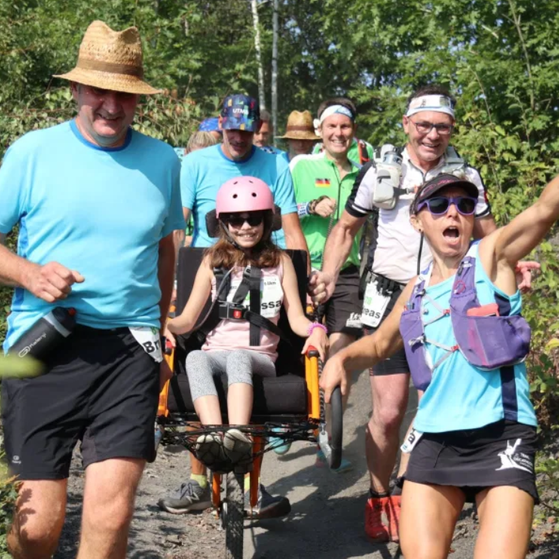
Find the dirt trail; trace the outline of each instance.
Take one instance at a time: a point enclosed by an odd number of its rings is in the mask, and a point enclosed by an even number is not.
[[[364,429],[370,410],[370,400],[367,374],[361,374],[354,385],[345,419],[345,455],[354,465],[353,471],[336,476],[326,469],[314,467],[315,451],[309,443],[295,443],[290,452],[281,458],[270,452],[266,456],[262,479],[271,493],[289,496],[292,504],[292,513],[284,519],[245,523],[245,557],[253,559],[348,559],[352,558],[389,559],[400,557],[397,544],[373,545],[364,536],[363,513],[368,484],[364,455]],[[131,534],[128,558],[137,559],[220,559],[223,553],[224,535],[219,522],[210,511],[182,517],[160,512],[156,504],[160,496],[177,487],[188,475],[186,452],[168,447],[161,451],[155,463],[147,468],[140,489]],[[72,470],[70,481],[69,511],[59,550],[54,559],[74,559],[76,550],[83,476],[77,465]],[[472,559],[476,525],[474,510],[470,507],[465,510],[457,527],[450,557],[454,559]],[[559,540],[544,543],[530,558],[559,559]],[[416,400],[412,396],[408,416],[409,421],[413,417]]]

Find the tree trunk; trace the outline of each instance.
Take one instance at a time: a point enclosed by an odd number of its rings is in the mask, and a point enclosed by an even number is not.
[[[265,110],[265,98],[264,77],[264,73],[262,64],[260,35],[259,26],[259,20],[257,4],[257,0],[251,0],[255,37],[255,49],[258,68],[258,81],[260,110]]]
[[[273,33],[272,56],[271,92],[272,114],[272,121],[274,134],[277,134],[278,91],[277,87],[278,69],[278,0],[273,0]],[[275,144],[275,138],[273,143]]]

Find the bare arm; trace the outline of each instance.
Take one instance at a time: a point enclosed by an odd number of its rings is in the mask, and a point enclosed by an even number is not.
[[[194,327],[200,315],[211,292],[211,285],[213,274],[206,258],[204,258],[197,272],[190,296],[181,314],[167,323],[167,327],[170,332],[174,334],[183,334],[191,331]]]
[[[20,287],[27,290],[37,297],[51,303],[66,298],[71,291],[71,286],[75,283],[80,283],[85,280],[78,271],[71,270],[56,262],[50,262],[44,265],[36,264],[18,256],[4,246],[0,244],[0,283],[14,287]]]
[[[284,294],[284,304],[291,329],[295,334],[302,337],[306,337],[310,323],[304,312],[299,296],[296,274],[291,259],[286,255],[282,255],[283,273],[282,287]]]
[[[320,384],[325,394],[326,401],[329,402],[332,391],[336,386],[341,385],[342,395],[347,393],[348,378],[352,371],[366,369],[389,357],[404,346],[399,330],[400,318],[414,286],[415,280],[413,278],[402,292],[392,311],[374,334],[365,336],[337,353],[328,360],[324,369]]]
[[[308,254],[308,249],[305,237],[302,231],[300,221],[297,213],[290,213],[288,214],[282,215],[282,226],[285,236],[286,247],[292,249],[305,250]]]
[[[283,273],[282,287],[284,294],[284,304],[291,329],[295,334],[301,337],[308,338],[303,350],[304,354],[309,345],[313,346],[318,350],[322,360],[326,358],[327,338],[326,333],[320,328],[315,328],[310,336],[308,335],[309,329],[312,323],[307,317],[304,312],[299,295],[296,273],[291,260],[287,255],[282,255]]]
[[[315,303],[325,303],[332,295],[341,268],[350,253],[353,241],[366,220],[366,216],[356,218],[344,210],[339,221],[331,231],[327,239],[323,254],[323,260],[322,271],[312,276],[310,283],[310,291]]]
[[[159,241],[158,279],[161,292],[160,307],[160,316],[161,328],[165,323],[170,304],[173,286],[173,282],[175,267],[175,256],[174,235],[171,233]]]
[[[497,229],[495,221],[491,214],[484,217],[475,219],[474,223],[474,227],[473,234],[474,239],[480,239],[490,234]]]
[[[174,231],[174,240],[176,257],[178,260],[178,251],[184,246],[185,238],[185,232],[182,228],[178,230]],[[189,208],[183,207],[183,214],[186,225],[190,219],[191,215],[191,211]]]
[[[483,239],[480,245],[480,255],[485,269],[494,283],[508,293],[516,289],[516,284],[511,288],[510,278],[514,276],[514,269],[519,261],[531,252],[543,239],[559,216],[559,175],[547,185],[539,199],[531,206],[517,216],[508,224]]]

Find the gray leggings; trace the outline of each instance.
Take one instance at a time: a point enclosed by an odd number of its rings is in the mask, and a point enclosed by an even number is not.
[[[229,386],[236,383],[243,383],[252,385],[252,374],[258,374],[262,376],[276,376],[275,366],[269,357],[255,351],[242,350],[224,351],[209,351],[195,350],[188,354],[186,360],[186,369],[193,401],[202,396],[217,395],[213,376],[220,375],[224,372],[227,374]]]

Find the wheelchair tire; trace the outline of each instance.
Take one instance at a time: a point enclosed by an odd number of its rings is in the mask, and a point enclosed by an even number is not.
[[[231,472],[226,476],[226,496],[222,508],[222,520],[225,532],[225,546],[226,550],[225,555],[225,559],[242,559],[243,555],[244,509],[244,475]]]
[[[331,406],[331,442],[330,440],[331,452],[330,461],[329,465],[331,469],[337,469],[341,465],[343,437],[343,413],[342,396],[340,388],[336,387],[332,393],[330,404]]]

